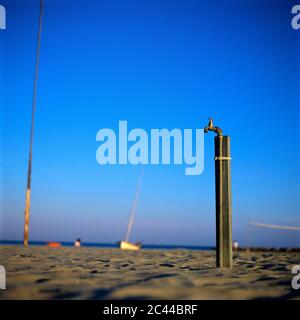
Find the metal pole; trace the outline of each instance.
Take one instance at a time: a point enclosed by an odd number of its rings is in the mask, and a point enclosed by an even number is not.
[[[230,140],[229,136],[215,136],[215,186],[216,208],[216,227],[217,259],[216,261],[217,267],[226,268],[232,268],[232,220],[231,197],[230,155]]]
[[[30,206],[31,194],[31,181],[32,159],[32,151],[34,131],[34,122],[36,106],[37,87],[38,77],[38,71],[40,55],[40,50],[41,34],[42,28],[43,6],[43,0],[40,0],[39,22],[38,27],[37,43],[36,54],[35,71],[33,91],[32,108],[31,128],[30,135],[29,157],[28,166],[27,184],[26,195],[25,214],[24,231],[24,235],[23,244],[26,248],[28,245],[29,231]]]
[[[215,142],[215,190],[216,212],[216,266],[223,268],[232,268],[232,225],[231,184],[230,161],[231,160],[230,153],[230,136],[223,136],[221,129],[213,126],[213,121],[211,118],[208,125],[204,130],[205,133],[212,131],[216,133]]]

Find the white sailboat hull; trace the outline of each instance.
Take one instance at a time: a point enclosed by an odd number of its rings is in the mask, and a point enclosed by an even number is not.
[[[135,244],[125,241],[121,241],[120,244],[120,249],[125,250],[139,250],[141,248],[141,244]]]

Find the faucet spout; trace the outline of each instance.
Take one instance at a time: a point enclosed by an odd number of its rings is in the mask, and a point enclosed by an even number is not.
[[[204,133],[209,133],[207,132],[211,131],[215,132],[218,136],[222,136],[222,134],[223,136],[222,129],[218,127],[214,127],[213,122],[213,120],[210,116],[209,121],[208,125],[204,128]]]

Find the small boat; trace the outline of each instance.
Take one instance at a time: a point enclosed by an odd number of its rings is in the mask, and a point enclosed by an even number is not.
[[[48,242],[47,245],[49,247],[61,247],[61,243],[57,242]]]
[[[129,238],[131,231],[137,206],[139,198],[143,176],[143,168],[142,168],[137,187],[135,195],[130,214],[129,221],[125,237],[125,240],[121,241],[120,242],[120,249],[123,250],[139,250],[143,244],[139,243],[133,243],[129,242]]]
[[[120,244],[120,249],[125,250],[139,250],[141,248],[141,244],[140,243],[136,243],[136,244],[125,241],[121,241]]]

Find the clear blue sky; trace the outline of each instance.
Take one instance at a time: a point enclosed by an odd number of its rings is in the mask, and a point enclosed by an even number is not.
[[[211,115],[232,141],[233,237],[243,244],[247,243],[247,224],[249,220],[289,225],[300,225],[299,201],[300,197],[300,150],[299,117],[300,32],[291,28],[291,8],[295,1],[231,1],[152,0],[134,1],[101,0],[97,1],[45,0],[33,159],[30,240],[44,240],[71,241],[80,236],[84,241],[103,242],[114,242],[124,237],[130,209],[141,168],[137,166],[99,166],[94,155],[99,144],[94,138],[100,128],[117,128],[118,120],[127,120],[130,128],[203,128],[207,123],[207,118]],[[39,0],[1,0],[7,11],[7,30],[0,30],[1,48],[1,239],[22,240],[32,95]],[[140,200],[131,240],[154,244],[215,245],[213,134],[205,136],[205,169],[201,176],[186,176],[182,166],[146,166]],[[253,244],[274,245],[299,245],[299,237],[270,232],[263,233],[255,231],[252,237]]]

